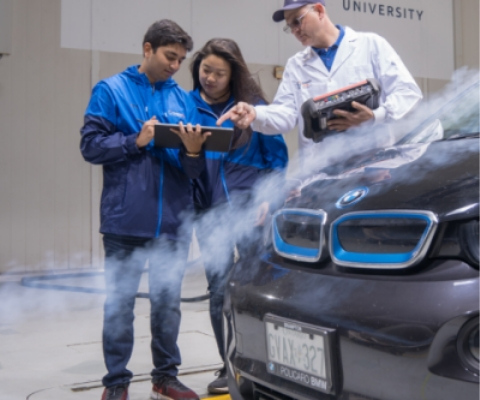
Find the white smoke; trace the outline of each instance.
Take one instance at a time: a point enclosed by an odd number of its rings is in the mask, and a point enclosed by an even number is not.
[[[479,71],[464,68],[455,72],[450,83],[440,92],[423,101],[411,114],[401,121],[381,125],[374,128],[368,127],[329,137],[317,145],[318,154],[309,159],[298,162],[291,160],[295,165],[303,165],[302,169],[293,172],[288,181],[283,174],[270,174],[259,180],[250,194],[232,193],[232,202],[220,205],[209,210],[200,217],[195,218],[192,213],[185,213],[183,226],[180,231],[184,239],[188,240],[195,225],[202,237],[198,239],[203,245],[201,252],[205,262],[222,265],[230,262],[234,246],[240,240],[246,241],[256,224],[259,205],[266,201],[270,203],[272,209],[278,208],[292,192],[292,182],[296,182],[294,186],[303,186],[317,175],[321,179],[327,177],[321,171],[323,167],[347,160],[351,157],[372,149],[389,147],[393,145],[451,101],[459,94],[479,80]],[[133,259],[162,259],[167,264],[173,266],[187,262],[185,252],[162,245],[158,248],[139,250],[133,255]],[[45,271],[59,269],[58,264],[54,264],[53,253],[49,252],[36,266],[20,266],[13,262],[10,266],[10,270],[38,270]],[[77,255],[78,265],[72,265],[72,260],[64,270],[89,270],[91,266],[82,264],[81,260],[85,260],[85,255]],[[44,303],[57,313],[62,309],[55,301]],[[463,120],[465,115],[450,115],[450,124],[454,119]],[[15,308],[10,306],[10,313],[1,313],[3,319],[7,315],[15,315]],[[104,287],[99,278],[91,282],[96,287]],[[443,163],[442,155],[437,155],[436,162]],[[470,124],[478,129],[478,119]],[[51,295],[44,291],[42,298],[46,299]],[[417,152],[415,157],[421,157],[424,151]],[[476,103],[478,108],[478,92],[476,92]],[[13,290],[9,288],[0,290]],[[415,179],[421,179],[418,175]]]
[[[327,178],[327,174],[321,172],[322,168],[346,160],[351,157],[371,149],[388,147],[393,145],[467,88],[479,80],[479,71],[463,69],[455,73],[450,84],[441,92],[422,102],[420,106],[403,121],[379,126],[374,129],[368,127],[328,138],[316,146],[318,151],[314,157],[296,164],[303,165],[303,169],[292,173],[293,181],[286,181],[284,174],[271,174],[260,179],[249,195],[232,192],[232,202],[212,208],[199,217],[189,213],[184,214],[184,223],[180,231],[185,240],[189,239],[195,226],[200,235],[201,251],[204,262],[215,265],[220,269],[231,267],[234,245],[253,246],[261,246],[261,239],[255,232],[259,205],[265,202],[270,203],[272,211],[282,206],[285,200],[292,192],[291,182],[296,182],[295,186],[300,186],[314,175],[321,179]],[[98,301],[98,296],[86,294],[75,300],[77,304],[71,304],[72,297],[57,291],[19,288],[19,282],[9,282],[0,283],[0,330],[19,324],[35,315],[40,316],[46,314],[60,316],[70,312],[71,308],[94,306]],[[179,266],[187,263],[187,253],[163,244],[158,247],[136,251],[132,258],[132,262],[141,263],[148,259],[160,262],[166,266],[162,284],[168,287],[168,282],[179,279],[182,270]],[[10,266],[12,270],[40,270],[47,271],[53,269],[53,257],[51,252],[36,266],[22,266],[12,262]],[[80,285],[102,289],[104,286],[102,276],[89,278]],[[86,271],[91,270],[91,266],[78,264],[73,269]],[[450,124],[467,116],[461,115],[450,115]],[[442,163],[446,161],[440,153],[433,162]],[[478,127],[478,116],[476,121],[472,121],[472,125]],[[77,260],[84,260],[86,255],[79,255]],[[140,290],[148,291],[143,282]],[[71,285],[79,285],[78,280],[74,280]],[[64,270],[73,268],[70,263]],[[476,99],[478,108],[478,92]],[[419,175],[414,179],[422,179]]]

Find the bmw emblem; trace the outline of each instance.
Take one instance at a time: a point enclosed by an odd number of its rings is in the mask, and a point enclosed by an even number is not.
[[[342,196],[337,202],[336,204],[337,208],[344,208],[350,206],[359,202],[362,198],[366,196],[368,192],[368,188],[364,187],[363,188],[359,188],[351,191]]]

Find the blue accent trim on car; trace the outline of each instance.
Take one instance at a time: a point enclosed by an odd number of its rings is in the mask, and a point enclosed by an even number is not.
[[[432,219],[426,215],[411,213],[371,213],[365,212],[352,215],[346,215],[338,219],[332,224],[331,247],[333,251],[333,255],[338,261],[343,262],[363,264],[398,264],[407,263],[414,258],[422,247],[433,224]],[[417,245],[413,251],[402,253],[383,254],[363,253],[349,252],[342,248],[338,235],[338,228],[341,223],[351,220],[366,219],[366,218],[373,219],[419,219],[428,223]]]
[[[275,214],[272,220],[272,237],[275,250],[281,256],[299,261],[312,262],[318,261],[321,257],[322,253],[323,235],[323,231],[326,218],[326,213],[322,210],[312,211],[314,210],[288,209],[283,209]],[[319,219],[320,223],[320,227],[318,248],[308,248],[289,244],[284,241],[279,233],[276,221],[280,215],[300,215]]]

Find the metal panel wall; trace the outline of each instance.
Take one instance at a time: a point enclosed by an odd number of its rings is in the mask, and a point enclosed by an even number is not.
[[[13,0],[0,0],[0,55],[5,54],[10,54],[11,50],[12,32],[12,20]]]
[[[82,115],[89,97],[91,60],[90,52],[60,49],[60,0],[15,0],[13,7],[12,32],[12,55],[0,59],[0,271],[72,268],[90,263],[90,167],[83,161],[79,152],[79,128],[82,123]]]
[[[479,69],[480,61],[479,57],[480,41],[480,35],[479,20],[480,8],[478,0],[454,0],[454,22],[455,42],[454,46],[455,50],[455,68],[466,67]]]

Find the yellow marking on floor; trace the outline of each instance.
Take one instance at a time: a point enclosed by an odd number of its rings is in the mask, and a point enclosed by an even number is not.
[[[202,400],[231,400],[231,399],[230,395],[218,395],[216,396],[202,397]]]

